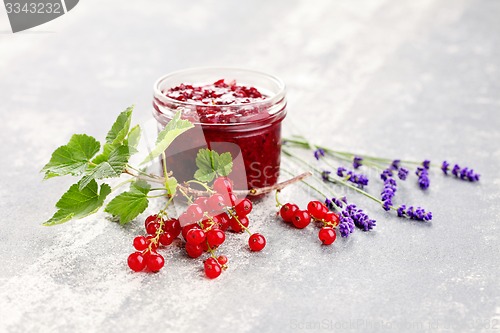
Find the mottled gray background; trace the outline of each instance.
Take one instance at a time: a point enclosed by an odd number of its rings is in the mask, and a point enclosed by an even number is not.
[[[0,175],[0,332],[146,331],[191,332],[203,331],[260,332],[360,331],[364,332],[441,331],[500,331],[499,236],[500,188],[500,2],[495,0],[403,1],[376,0],[352,1],[108,1],[86,0],[62,17],[37,28],[12,35],[4,9],[0,9]],[[214,282],[203,278],[201,260],[189,260],[173,248],[165,252],[167,266],[158,274],[131,274],[125,263],[137,226],[122,228],[108,221],[104,214],[50,228],[39,225],[54,213],[53,205],[73,180],[64,178],[43,182],[39,171],[53,149],[66,142],[73,132],[86,132],[102,139],[118,112],[135,102],[135,122],[150,121],[152,84],[157,77],[172,70],[205,65],[242,66],[270,72],[282,77],[288,85],[289,111],[285,133],[303,133],[316,142],[351,150],[393,157],[456,161],[476,168],[483,175],[480,184],[462,183],[433,172],[431,189],[425,194],[415,188],[414,179],[401,186],[397,201],[423,205],[435,214],[431,225],[399,220],[366,200],[357,200],[379,223],[372,233],[357,232],[327,248],[318,245],[315,229],[293,230],[274,219],[273,198],[263,201],[253,214],[253,227],[266,235],[269,243],[262,253],[252,254],[246,249],[246,235],[230,237],[225,248],[231,268]],[[283,192],[283,200],[293,200],[304,206],[309,196],[297,186]],[[378,193],[382,184],[372,175],[371,192]]]

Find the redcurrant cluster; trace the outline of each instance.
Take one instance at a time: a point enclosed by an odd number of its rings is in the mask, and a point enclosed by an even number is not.
[[[251,251],[260,251],[266,246],[266,240],[260,233],[250,233],[248,214],[252,211],[253,205],[249,198],[239,199],[233,192],[233,183],[226,177],[219,177],[213,183],[211,195],[199,197],[190,203],[186,210],[176,219],[170,219],[164,220],[161,216],[153,215],[146,219],[145,225],[148,236],[137,236],[134,240],[134,246],[137,251],[129,256],[128,263],[130,268],[135,271],[141,271],[145,268],[151,271],[155,272],[162,268],[164,263],[163,257],[156,252],[159,246],[169,246],[180,234],[185,241],[184,248],[188,256],[192,258],[197,258],[207,251],[211,256],[204,261],[204,270],[206,276],[213,279],[219,276],[227,267],[228,258],[223,255],[216,256],[215,251],[225,242],[227,230],[237,233],[247,231],[250,235],[248,242]]]
[[[329,210],[324,204],[319,201],[310,201],[307,206],[307,210],[300,210],[296,204],[291,203],[287,203],[281,206],[279,213],[283,220],[288,223],[292,223],[293,226],[299,229],[302,229],[308,226],[312,220],[316,221],[321,227],[318,236],[321,242],[326,245],[332,244],[336,239],[336,233],[335,228],[337,228],[340,220],[339,215]]]

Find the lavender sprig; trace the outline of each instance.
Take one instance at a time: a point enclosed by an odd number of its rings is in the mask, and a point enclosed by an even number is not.
[[[390,177],[387,177],[384,181],[384,187],[382,192],[381,193],[381,200],[383,201],[383,205],[382,206],[384,210],[389,211],[393,205],[392,199],[393,199],[397,190],[397,184],[394,178]]]
[[[346,168],[342,167],[338,167],[337,171],[337,175],[340,177],[344,178],[350,182],[351,182],[361,187],[369,185],[368,184],[369,180],[366,176],[361,174],[357,174],[352,171],[346,169]]]
[[[406,208],[406,205],[402,205],[397,209],[397,213],[399,217],[405,217],[409,218],[413,220],[424,221],[428,221],[432,220],[432,212],[426,212],[423,208],[419,207],[415,208],[412,206]]]
[[[340,217],[339,230],[342,237],[348,237],[348,235],[354,231],[354,226],[355,226],[364,231],[368,231],[372,229],[376,226],[376,221],[372,219],[361,209],[357,208],[357,205],[347,203],[346,197],[343,197],[339,199],[335,198],[327,199],[324,201],[328,208],[333,209],[337,207],[343,209],[340,213]]]
[[[467,167],[463,168],[463,169],[457,164],[456,163],[451,171],[451,172],[455,177],[460,179],[463,180],[467,180],[471,182],[475,182],[479,181],[480,177],[480,174],[474,172],[474,170]],[[441,168],[444,174],[448,175],[449,168],[450,164],[446,161],[443,161]]]

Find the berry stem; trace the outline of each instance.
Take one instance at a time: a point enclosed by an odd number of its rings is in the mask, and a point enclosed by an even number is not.
[[[245,226],[241,223],[238,217],[232,210],[233,209],[227,209],[228,213],[237,221],[241,228],[247,232],[251,237],[252,233],[246,226]]]

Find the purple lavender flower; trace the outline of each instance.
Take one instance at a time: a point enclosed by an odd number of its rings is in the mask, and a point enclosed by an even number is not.
[[[442,164],[441,168],[444,174],[448,176],[449,166],[450,165],[446,160],[442,162]]]
[[[384,170],[383,171],[380,176],[383,181],[385,181],[387,179],[392,177],[393,175],[393,171],[389,168],[388,168]]]
[[[406,207],[405,205],[401,205],[397,210],[398,216],[401,217],[407,217],[413,220],[424,221],[428,221],[432,220],[432,212],[426,212],[423,208],[419,207],[415,208],[411,206],[407,208]]]
[[[451,172],[455,177],[460,179],[463,180],[467,180],[471,182],[475,182],[479,181],[480,177],[480,174],[474,172],[474,170],[467,167],[463,168],[463,169],[457,164],[456,163],[451,171]],[[443,161],[441,169],[442,169],[446,176],[448,174],[450,164],[446,161]]]
[[[403,167],[401,167],[398,171],[398,178],[404,181],[407,177],[409,173],[409,170]]]
[[[384,210],[389,211],[391,207],[393,204],[392,200],[397,190],[397,184],[394,178],[388,176],[384,182],[384,188],[382,192],[381,193],[381,199],[383,202],[382,208],[383,206]]]
[[[329,179],[329,175],[331,174],[331,171],[325,170],[323,171],[322,171],[321,175],[323,180],[326,181]]]
[[[429,160],[424,160],[422,163],[423,167],[428,170],[430,167],[430,165],[431,161]]]
[[[418,177],[418,183],[419,185],[422,190],[426,190],[430,185],[430,180],[428,175],[428,171],[425,167],[417,167],[416,174]]]
[[[339,231],[342,237],[348,237],[350,233],[352,233],[354,230],[354,222],[350,217],[346,217],[342,215],[340,216]]]
[[[342,213],[343,216],[350,217],[353,221],[356,226],[364,231],[368,231],[372,229],[376,225],[376,221],[369,218],[367,214],[366,215],[362,209],[358,209],[355,204],[349,204]]]
[[[319,157],[324,157],[325,155],[325,151],[323,149],[319,148],[314,151],[314,157],[318,160],[321,158]]]
[[[363,165],[362,164],[363,158],[359,157],[360,156],[355,156],[353,160],[353,167],[354,169],[358,169],[358,168]]]
[[[351,171],[349,171],[345,168],[340,166],[337,170],[337,175],[340,177],[344,178],[348,181],[353,183],[361,187],[368,185],[369,180],[366,176],[361,174],[357,174]]]
[[[344,204],[347,204],[347,200],[345,196],[339,199],[338,199],[334,197],[330,199],[326,198],[325,203],[326,206],[331,210],[335,209],[334,205],[339,208],[343,208]]]
[[[399,169],[401,161],[399,160],[394,160],[391,164],[390,169],[397,170]]]

